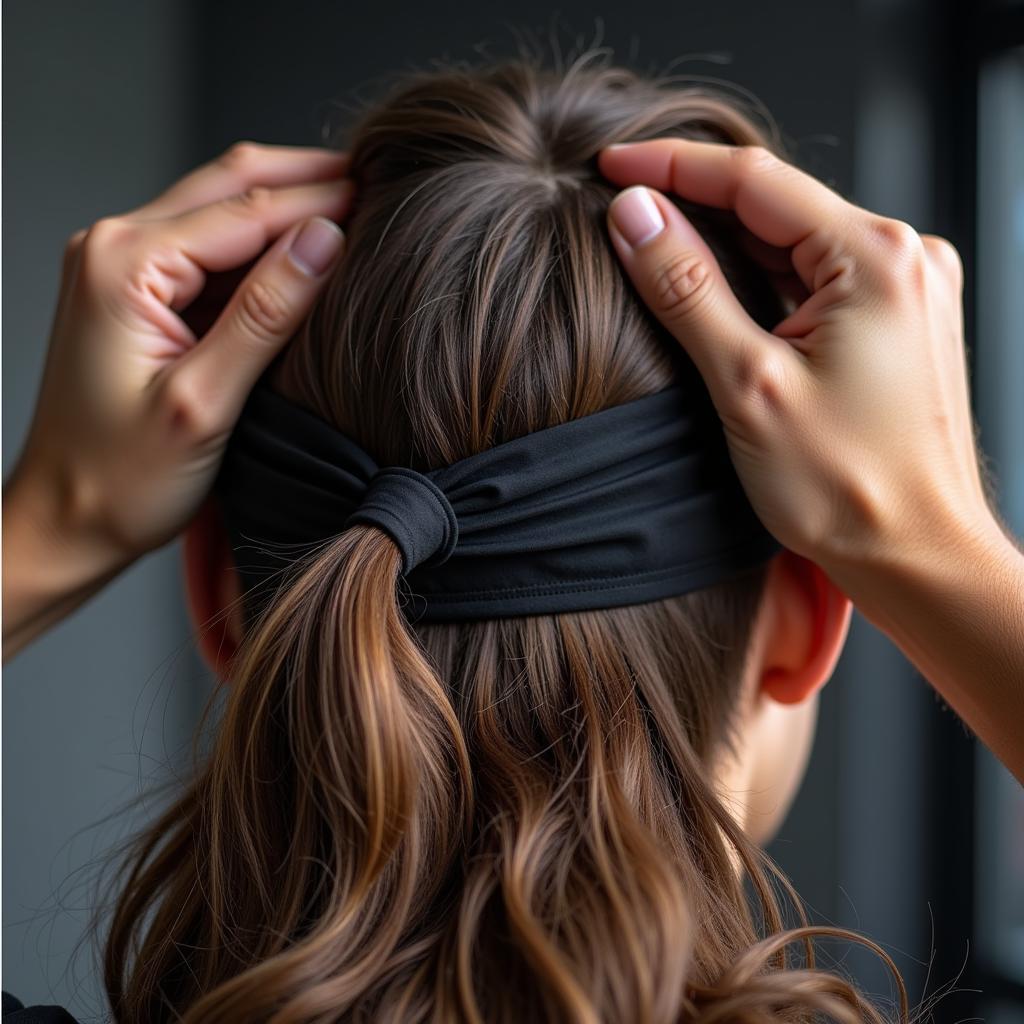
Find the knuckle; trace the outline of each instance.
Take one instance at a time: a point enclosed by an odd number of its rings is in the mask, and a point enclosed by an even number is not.
[[[710,269],[704,259],[695,252],[682,252],[673,254],[654,269],[653,304],[656,313],[669,320],[677,320],[689,318],[710,297],[712,280]]]
[[[192,438],[202,438],[213,432],[214,428],[209,403],[204,400],[202,392],[193,378],[193,374],[182,368],[168,375],[163,391],[164,406],[172,427],[172,433]]]
[[[898,219],[881,217],[871,221],[871,228],[874,239],[882,245],[885,257],[880,266],[881,274],[881,290],[888,297],[894,299],[904,297],[909,287],[914,294],[923,293],[927,278],[927,261],[924,244],[918,232],[908,223]]]
[[[243,288],[240,294],[235,313],[236,322],[245,335],[259,342],[271,341],[279,337],[290,320],[290,307],[281,291],[274,285],[266,281],[253,281]]]
[[[134,240],[136,228],[128,222],[117,217],[109,216],[100,219],[83,232],[79,232],[69,240],[66,257],[79,259],[79,270],[84,280],[94,286],[110,283],[113,279],[115,262],[112,258],[113,252],[123,253]],[[124,263],[121,258],[115,263]]]
[[[928,253],[947,275],[959,285],[963,284],[964,274],[964,268],[962,258],[958,250],[954,244],[944,237],[935,235],[922,235],[922,240]]]
[[[261,147],[256,143],[249,140],[240,140],[231,145],[218,159],[221,164],[233,172],[243,172],[250,168],[256,161]]]
[[[908,222],[894,218],[881,217],[873,219],[871,226],[876,239],[889,250],[890,254],[900,258],[911,257],[923,252],[923,245],[920,235]]]
[[[126,222],[115,216],[108,216],[99,219],[83,233],[80,244],[86,249],[105,248],[109,245],[121,242],[129,230],[129,226]]]
[[[734,392],[736,403],[735,416],[758,419],[766,412],[778,412],[783,408],[785,400],[787,368],[780,354],[768,348],[750,347],[741,351],[736,358]]]

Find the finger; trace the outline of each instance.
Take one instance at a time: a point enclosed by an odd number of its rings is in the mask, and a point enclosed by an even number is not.
[[[128,213],[128,217],[144,219],[173,216],[245,191],[255,186],[276,187],[303,184],[340,178],[349,168],[350,154],[321,148],[280,146],[243,141],[235,144],[216,159],[189,173],[156,198]]]
[[[657,192],[640,186],[626,189],[615,198],[609,208],[609,230],[617,252],[640,295],[658,319],[682,345],[703,376],[719,412],[733,407],[755,381],[766,357],[776,352],[785,367],[797,358],[784,340],[767,333],[748,315],[733,292],[709,246],[673,203]]]
[[[825,242],[803,246],[812,239],[843,234],[851,251],[861,245],[857,232],[847,230],[852,219],[865,213],[813,177],[792,166],[762,147],[730,145],[683,139],[660,139],[604,149],[599,155],[598,167],[605,176],[619,185],[644,184],[708,206],[732,210],[757,238],[775,248],[804,247],[792,255],[794,266],[808,290],[813,291],[819,264],[831,251]]]
[[[867,222],[865,236],[876,248],[872,269],[889,278],[889,289],[903,289],[904,274],[918,246],[927,265],[940,275],[950,287],[950,292],[959,299],[962,287],[962,266],[959,255],[952,244],[938,236],[920,235],[904,222],[877,218]],[[784,338],[806,353],[811,353],[813,346],[800,343],[832,318],[835,309],[849,306],[856,302],[872,302],[869,276],[862,276],[855,285],[848,275],[840,271],[834,274],[820,273],[820,286],[783,320],[773,328],[772,333]],[[838,269],[842,265],[840,259],[832,264]]]
[[[175,405],[202,425],[202,431],[215,435],[233,425],[252,386],[300,326],[343,250],[344,236],[335,223],[318,216],[287,231],[251,270],[205,337],[174,364],[168,376],[168,386],[173,390]]]
[[[317,216],[336,221],[344,218],[353,194],[351,183],[341,180],[329,182],[267,190],[260,185],[246,192],[164,221],[157,221],[146,225],[140,251],[151,251],[158,242],[177,252],[203,271],[216,272],[231,270],[259,256],[273,240],[298,222]],[[203,290],[205,274],[178,274],[170,284],[173,292],[168,303],[175,311],[187,307]]]

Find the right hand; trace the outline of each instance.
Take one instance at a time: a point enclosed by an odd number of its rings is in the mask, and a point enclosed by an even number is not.
[[[857,601],[868,567],[936,553],[958,537],[987,532],[996,522],[982,485],[969,402],[963,329],[961,260],[950,242],[851,204],[822,183],[761,148],[661,138],[603,150],[598,161],[602,173],[617,185],[646,185],[618,194],[608,212],[612,242],[642,298],[687,352],[703,376],[722,421],[735,467],[751,502],[764,524],[785,546],[821,565]],[[762,252],[790,262],[803,302],[769,333],[756,324],[736,299],[710,249],[673,202],[654,189],[669,190],[690,201],[734,211]],[[646,217],[643,210],[660,212],[665,228]]]

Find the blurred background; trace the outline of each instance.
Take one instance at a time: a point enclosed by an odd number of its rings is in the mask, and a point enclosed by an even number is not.
[[[316,145],[327,107],[351,108],[372,98],[392,72],[445,60],[513,53],[518,30],[554,52],[602,44],[635,69],[720,79],[768,106],[803,166],[858,203],[954,240],[966,264],[966,324],[981,442],[1001,483],[1002,510],[1018,536],[1024,527],[1024,5],[992,0],[789,0],[785,7],[746,0],[669,4],[647,0],[601,7],[563,2],[555,16],[541,3],[355,5],[294,0],[285,6],[253,0],[107,0],[89,4],[11,0],[3,5],[3,470],[11,470],[28,426],[43,363],[66,237],[100,217],[136,206],[238,139]],[[912,1002],[954,988],[936,1009],[936,1021],[1024,1022],[1024,801],[1021,788],[986,754],[886,639],[858,617],[836,677],[825,690],[812,763],[797,804],[771,851],[805,897],[813,920],[857,928],[882,944],[905,974]],[[3,985],[27,1002],[62,1002],[85,1020],[102,1018],[104,1006],[85,931],[93,899],[92,880],[108,846],[153,810],[149,803],[119,814],[124,802],[179,768],[212,682],[193,651],[182,595],[177,543],[145,559],[5,669],[3,684]],[[892,987],[873,954],[823,945],[827,957],[884,1000]]]

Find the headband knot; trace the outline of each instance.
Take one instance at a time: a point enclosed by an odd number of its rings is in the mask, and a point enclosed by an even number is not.
[[[327,420],[289,400],[261,380],[253,390],[230,439],[216,485],[245,591],[259,589],[259,604],[269,598],[288,552],[301,553],[359,522],[383,529],[400,549],[404,584],[402,610],[411,622],[462,621],[607,608],[658,600],[717,583],[774,555],[781,546],[757,518],[732,467],[724,434],[709,397],[693,381],[521,436],[423,473],[401,465],[382,468],[371,454]]]
[[[453,509],[444,492],[425,475],[406,467],[387,467],[376,470],[358,506],[347,518],[345,527],[359,523],[373,525],[384,531],[394,540],[402,555],[404,575],[420,564],[440,565],[449,559],[458,541],[458,523]]]

